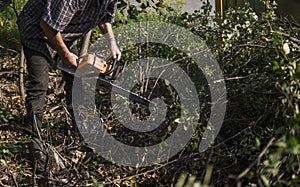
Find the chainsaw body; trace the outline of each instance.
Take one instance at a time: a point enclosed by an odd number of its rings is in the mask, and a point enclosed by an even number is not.
[[[92,54],[88,54],[79,58],[78,63],[78,67],[68,67],[64,65],[61,61],[62,60],[58,60],[57,65],[57,67],[63,71],[73,75],[76,76],[81,75],[79,76],[83,79],[96,79],[110,86],[115,88],[115,91],[121,95],[125,96],[125,97],[129,95],[129,99],[140,103],[146,105],[150,105],[151,101],[139,95],[121,87],[113,83],[121,73],[125,66],[125,64],[123,65],[119,65],[117,64],[117,60],[115,59],[111,63],[105,60],[104,59]]]
[[[78,67],[77,69],[82,72],[86,72],[89,68],[92,68],[95,72],[99,72],[101,74],[106,74],[112,68],[112,64],[102,58],[95,56],[97,55],[88,54],[86,55],[85,55],[80,58],[79,59],[78,63]]]

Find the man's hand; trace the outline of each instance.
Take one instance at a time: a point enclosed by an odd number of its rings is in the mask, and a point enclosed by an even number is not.
[[[74,66],[77,67],[77,62],[78,56],[71,52],[69,52],[66,54],[60,55],[62,62],[65,66],[70,67]]]
[[[121,53],[118,47],[114,38],[113,38],[111,39],[110,39],[109,43],[111,54],[113,59],[117,59],[118,62],[121,58]]]

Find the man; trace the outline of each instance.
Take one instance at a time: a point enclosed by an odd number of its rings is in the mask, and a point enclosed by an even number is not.
[[[27,116],[26,119],[26,124],[32,128],[33,136],[31,147],[32,154],[41,167],[45,164],[46,156],[40,141],[43,137],[41,130],[43,114],[43,108],[45,104],[45,98],[48,87],[49,77],[48,78],[49,65],[53,62],[53,58],[58,55],[66,66],[77,66],[76,60],[78,59],[77,55],[71,52],[70,49],[75,40],[76,40],[85,34],[91,29],[98,25],[103,34],[105,34],[107,40],[108,40],[112,58],[120,59],[121,53],[117,46],[114,36],[111,24],[114,20],[117,4],[117,0],[29,0],[22,11],[17,22],[18,24],[22,43],[27,62],[28,74],[28,81],[26,103]],[[66,98],[68,109],[72,111],[72,98],[71,93],[73,80],[73,76],[63,73],[66,83],[65,89],[66,93]]]

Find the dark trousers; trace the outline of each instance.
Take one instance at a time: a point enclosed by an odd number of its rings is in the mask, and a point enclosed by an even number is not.
[[[42,125],[43,115],[45,104],[45,100],[48,88],[49,78],[48,72],[49,72],[51,62],[42,54],[28,48],[24,47],[24,53],[26,57],[28,74],[28,83],[26,89],[26,93],[27,95],[25,103],[27,112],[26,120],[25,121],[25,125],[32,129],[33,134],[33,138],[42,138],[41,129]],[[66,82],[64,89],[65,89],[66,93],[66,100],[68,109],[72,114],[72,86],[74,77],[71,75],[63,72],[63,76]]]

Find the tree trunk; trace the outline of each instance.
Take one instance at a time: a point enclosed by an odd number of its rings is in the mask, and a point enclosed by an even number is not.
[[[82,44],[80,51],[80,54],[78,55],[82,56],[86,54],[87,54],[90,40],[91,34],[91,30],[84,36]]]

